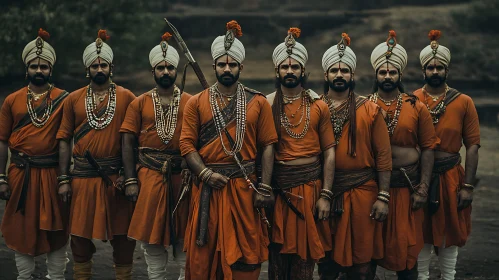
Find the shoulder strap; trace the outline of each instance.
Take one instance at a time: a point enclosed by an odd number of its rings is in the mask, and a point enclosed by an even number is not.
[[[94,128],[92,128],[87,119],[87,122],[82,125],[81,126],[79,130],[75,133],[74,138],[74,144],[75,144],[91,131]],[[105,107],[101,108],[96,115],[97,117],[101,117],[105,112],[107,108],[107,106],[103,106]]]
[[[461,95],[461,92],[451,87],[447,93],[446,98],[444,102],[445,107],[446,106],[450,104],[453,101],[459,96]]]

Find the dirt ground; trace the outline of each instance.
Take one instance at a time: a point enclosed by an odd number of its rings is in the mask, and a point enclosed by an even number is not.
[[[499,263],[499,241],[497,234],[499,227],[499,190],[497,186],[499,179],[499,129],[481,126],[482,146],[480,152],[480,158],[478,176],[481,180],[479,187],[475,191],[475,196],[473,206],[473,228],[471,236],[466,246],[460,249],[458,259],[456,279],[499,279],[499,271],[497,267]],[[114,274],[112,260],[112,250],[110,244],[95,240],[97,252],[94,256],[94,279],[114,279]],[[10,280],[15,279],[17,272],[14,259],[14,253],[6,247],[4,239],[0,236],[0,279]],[[134,264],[133,279],[147,279],[147,272],[142,251],[138,244],[134,256]],[[36,267],[34,279],[45,279],[46,272],[45,257],[41,256],[36,259]],[[168,279],[177,279],[181,264],[170,259],[168,266]],[[438,262],[434,256],[432,264],[431,279],[438,279]],[[67,267],[66,278],[72,280],[72,256],[68,247],[70,262]],[[260,279],[267,279],[267,264],[263,265]],[[2,200],[0,204],[0,221],[3,215],[5,204]],[[389,280],[397,278],[393,276]],[[318,279],[317,275],[313,279]]]

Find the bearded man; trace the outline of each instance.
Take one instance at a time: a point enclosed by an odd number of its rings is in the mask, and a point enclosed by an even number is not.
[[[48,41],[50,37],[49,33],[40,28],[37,38],[26,45],[21,56],[26,66],[26,78],[30,81],[27,86],[7,96],[0,111],[0,199],[8,200],[2,221],[1,230],[7,246],[15,252],[15,260],[18,272],[17,280],[30,279],[35,269],[34,257],[47,253],[47,270],[51,279],[63,280],[67,261],[66,247],[68,240],[66,206],[59,198],[56,190],[58,158],[57,142],[55,137],[63,115],[62,102],[69,93],[56,87],[50,82],[56,60],[56,53]],[[11,153],[8,175],[5,171],[9,148]]]
[[[356,55],[350,47],[351,40],[347,33],[343,33],[339,43],[329,48],[323,55],[322,62],[324,73],[324,93],[321,97],[329,107],[336,141],[336,168],[333,189],[334,196],[331,212],[333,216],[330,222],[332,238],[332,248],[319,263],[319,274],[321,279],[336,279],[340,272],[345,272],[350,279],[373,279],[375,266],[371,260],[383,258],[383,243],[381,229],[381,222],[385,220],[388,213],[388,202],[385,195],[388,191],[392,164],[390,144],[386,126],[379,106],[354,92],[355,86],[354,76],[356,68]]]
[[[179,63],[179,55],[175,48],[167,43],[172,35],[167,32],[162,37],[162,41],[150,51],[149,58],[156,87],[140,96],[129,105],[125,118],[120,130],[123,135],[123,161],[125,176],[125,185],[127,194],[137,201],[128,232],[128,237],[141,242],[148,269],[149,279],[166,279],[166,267],[168,260],[168,251],[165,249],[172,245],[174,255],[177,261],[185,262],[185,255],[182,250],[184,233],[189,213],[189,202],[181,176],[183,159],[180,155],[179,141],[181,131],[184,108],[191,95],[180,90],[175,83],[177,76],[177,67]],[[136,169],[136,147],[138,147],[138,169]],[[179,279],[184,278],[184,270],[182,266]],[[181,199],[183,189],[185,193]]]
[[[478,150],[480,146],[480,136],[479,121],[475,105],[470,97],[447,85],[447,80],[451,55],[450,50],[438,42],[442,33],[438,30],[431,30],[428,35],[431,43],[420,52],[420,60],[426,84],[414,93],[426,106],[430,112],[437,135],[442,141],[435,151],[435,160],[430,188],[429,208],[425,214],[424,229],[424,247],[419,256],[419,279],[429,279],[429,267],[432,249],[438,249],[438,257],[442,279],[454,279],[458,248],[465,245],[471,231],[471,203],[473,199],[473,191],[477,183],[476,174],[478,163]],[[464,143],[466,150],[465,169],[462,168],[459,151]]]
[[[186,231],[184,249],[187,253],[186,270],[186,279],[258,279],[262,262],[268,259],[268,241],[266,219],[263,212],[260,208],[272,205],[274,200],[270,183],[272,174],[273,154],[273,144],[278,140],[272,121],[272,112],[269,104],[261,93],[243,86],[238,80],[241,72],[244,68],[242,63],[245,57],[244,45],[236,38],[242,35],[241,27],[234,20],[226,24],[227,30],[225,36],[218,36],[212,44],[213,69],[218,81],[212,86],[191,98],[185,108],[180,141],[180,149],[193,173],[197,175],[192,188],[191,213]],[[256,183],[255,161],[258,150],[261,151],[262,173],[261,183]]]
[[[92,257],[96,249],[91,239],[109,240],[113,248],[113,260],[117,279],[131,279],[133,256],[136,241],[127,239],[128,228],[133,210],[133,203],[127,199],[121,190],[121,184],[118,180],[118,174],[122,168],[120,128],[124,120],[127,107],[135,98],[132,92],[112,82],[113,60],[113,51],[105,41],[109,38],[105,30],[100,30],[97,39],[87,46],[83,54],[83,61],[90,81],[89,85],[72,92],[65,102],[63,117],[58,133],[60,160],[59,193],[65,201],[71,200],[70,224],[71,246],[74,262],[74,279],[91,279]],[[74,142],[73,153],[74,169],[69,173],[71,154],[71,142]]]
[[[306,48],[295,40],[300,36],[301,30],[297,28],[290,28],[284,41],[275,48],[273,55],[276,77],[276,92],[269,95],[269,101],[272,105],[274,121],[279,140],[276,144],[273,183],[277,196],[272,219],[272,243],[270,248],[269,279],[312,279],[315,263],[324,256],[326,250],[331,250],[331,237],[328,221],[332,196],[332,187],[334,175],[335,141],[328,107],[313,90],[305,89],[305,67],[308,57]]]

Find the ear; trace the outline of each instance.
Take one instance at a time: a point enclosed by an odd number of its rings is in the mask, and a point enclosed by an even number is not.
[[[324,79],[327,83],[328,79],[328,72],[324,72]]]
[[[213,71],[214,70],[216,70],[216,68],[215,64],[212,64]]]
[[[240,64],[240,72],[244,69],[244,65],[242,64]]]
[[[305,76],[305,74],[306,68],[304,67],[302,67],[302,71],[301,75],[304,76]]]

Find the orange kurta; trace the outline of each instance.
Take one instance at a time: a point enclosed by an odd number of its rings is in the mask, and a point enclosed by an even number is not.
[[[133,203],[127,200],[124,194],[112,187],[107,187],[102,178],[97,177],[93,178],[73,178],[71,185],[73,193],[71,203],[70,234],[89,239],[112,240],[114,235],[126,235],[133,210]],[[132,92],[120,86],[116,86],[116,106],[114,118],[108,126],[101,130],[92,130],[75,144],[73,150],[73,156],[83,156],[85,151],[89,150],[95,159],[121,156],[121,136],[119,132],[121,125],[124,120],[127,107],[135,98]],[[74,135],[87,120],[85,108],[85,98],[87,91],[87,86],[71,93],[65,101],[63,117],[60,128],[57,134],[57,139],[71,139]],[[97,111],[107,105],[108,94],[105,100],[98,105]],[[112,175],[111,179],[116,180],[118,175]]]
[[[411,201],[411,192],[409,188],[391,188],[390,192],[389,211],[387,219],[384,223],[384,244],[385,248],[384,257],[379,263],[384,268],[395,271],[400,271],[413,268],[417,261],[418,256],[424,245],[422,224],[424,217],[423,208],[413,212]],[[411,97],[404,95],[401,111],[397,125],[391,138],[391,145],[401,147],[415,148],[418,147],[423,150],[430,149],[435,149],[439,141],[436,136],[430,113],[423,103],[416,100],[413,106],[410,101]],[[396,108],[396,102],[391,104],[391,106],[387,106],[380,100],[376,103],[392,117]]]
[[[163,176],[160,172],[141,166],[140,165],[137,175],[140,182],[140,191],[128,232],[128,237],[151,244],[161,244],[165,246],[170,246],[170,235],[169,226],[170,218],[168,212],[169,207],[175,207],[175,205],[168,205],[168,199],[169,187],[173,187],[175,196],[174,201],[177,202],[182,191],[181,181],[182,179],[180,174],[173,174],[171,177],[173,186],[169,186],[163,182]],[[146,147],[161,150],[180,151],[179,144],[184,108],[191,95],[184,92],[181,96],[177,119],[177,123],[173,137],[167,145],[159,137],[155,128],[155,116],[153,100],[150,92],[143,94],[133,101],[128,107],[125,119],[121,127],[120,132],[125,133],[130,133],[138,137],[138,143],[139,147]],[[177,239],[183,240],[189,212],[189,196],[186,196],[176,211],[175,215],[176,227],[175,231]]]
[[[369,262],[373,259],[379,259],[383,258],[382,224],[374,220],[370,216],[372,205],[377,201],[378,187],[375,180],[371,180],[360,186],[344,193],[344,212],[330,220],[333,239],[333,249],[332,257],[335,262],[345,267]],[[388,135],[388,131],[379,107],[371,101],[367,101],[356,110],[356,158],[348,155],[348,145],[349,123],[344,124],[342,135],[336,147],[336,169],[345,171],[372,168],[378,171],[390,171],[392,167],[390,139]]]
[[[296,196],[290,195],[291,201],[304,216],[305,220],[300,219],[289,207],[281,196],[277,196],[274,211],[272,231],[272,242],[283,244],[280,253],[285,254],[298,254],[302,259],[307,260],[311,259],[317,261],[325,256],[325,251],[330,251],[332,247],[331,233],[328,221],[321,220],[316,222],[314,216],[316,209],[316,204],[322,188],[322,180],[318,179],[292,188],[287,190]],[[310,107],[310,121],[308,130],[303,139],[293,139],[281,125],[281,138],[276,146],[275,159],[279,161],[286,161],[317,156],[327,149],[334,147],[335,141],[329,109],[325,102],[317,99]],[[299,119],[301,101],[285,105],[285,113],[294,125]],[[306,122],[304,117],[302,122],[298,127],[291,129],[296,133],[302,132]],[[293,119],[291,115],[298,110],[297,116]],[[304,199],[296,199],[298,195]]]
[[[431,216],[425,214],[424,231],[424,236],[425,242],[437,246],[464,246],[471,231],[471,206],[460,211],[457,210],[457,196],[461,186],[464,182],[464,168],[459,164],[440,176],[440,206],[437,212]],[[439,122],[435,126],[436,134],[442,140],[437,150],[449,153],[459,153],[460,149],[463,144],[468,148],[474,145],[480,145],[480,132],[478,115],[474,104],[471,98],[467,95],[461,94],[447,106],[444,114],[439,118]],[[432,110],[438,103],[440,99],[435,101],[430,97],[426,95],[420,89],[413,93],[424,103],[428,104]]]
[[[207,237],[207,244],[202,247],[196,246],[196,240],[198,228],[198,214],[200,199],[200,192],[205,186],[201,183],[192,187],[191,211],[186,231],[184,248],[187,252],[186,271],[186,279],[216,279],[217,267],[221,266],[225,279],[232,279],[233,275],[230,266],[238,261],[250,264],[260,264],[268,259],[268,247],[269,243],[266,226],[262,222],[253,205],[253,190],[249,188],[243,178],[230,179],[226,186],[220,190],[213,189],[210,201],[210,210]],[[234,164],[234,159],[224,153],[219,137],[197,150],[198,137],[201,126],[213,118],[209,103],[209,89],[191,97],[184,110],[184,118],[180,143],[181,155],[186,155],[193,152],[198,152],[205,164],[216,163],[227,163]],[[273,122],[271,109],[265,97],[256,94],[247,105],[246,128],[243,147],[240,152],[244,161],[255,160],[258,147],[263,147],[275,143],[277,138]],[[236,122],[232,121],[228,126],[229,133],[235,140]],[[229,146],[228,140],[224,137],[225,146]]]
[[[62,248],[68,242],[66,206],[60,199],[57,192],[57,168],[31,168],[30,175],[30,182],[27,194],[25,212],[24,216],[20,211],[16,212],[22,189],[25,170],[17,167],[15,164],[11,163],[8,170],[8,181],[12,192],[10,200],[7,202],[1,226],[1,230],[8,247],[20,253],[36,256]],[[16,131],[12,131],[27,112],[27,86],[7,96],[0,111],[0,141],[8,142],[10,148],[28,155],[39,156],[57,153],[58,149],[55,137],[62,117],[62,103],[57,107],[44,127],[38,128],[32,124],[27,125]],[[49,96],[54,100],[65,91],[54,87]],[[33,106],[37,107],[42,103],[44,98],[34,102]]]

